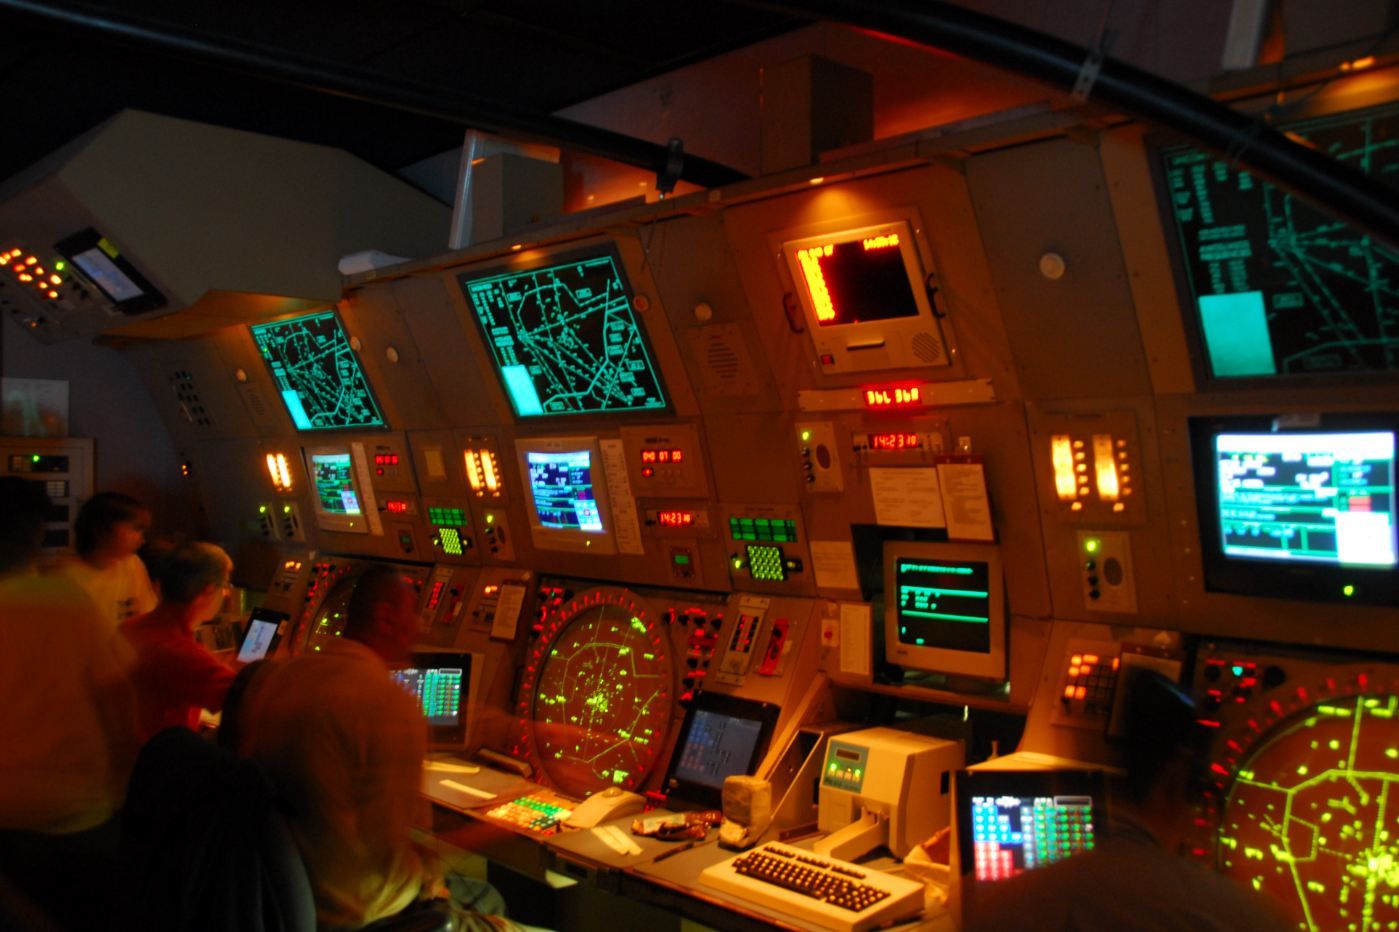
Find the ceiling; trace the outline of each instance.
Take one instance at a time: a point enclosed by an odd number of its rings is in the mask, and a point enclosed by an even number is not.
[[[99,0],[82,4],[0,0],[0,89],[8,104],[0,152],[0,182],[126,107],[345,149],[390,172],[460,145],[464,128],[501,129],[488,123],[518,115],[533,119],[669,71],[801,27],[805,21],[739,4],[564,0],[386,0],[214,3],[183,0]],[[269,71],[300,69],[306,87],[267,78]],[[430,114],[402,109],[406,99],[440,101]],[[325,77],[350,78],[349,85],[366,90],[355,99]],[[371,101],[377,87],[398,99],[397,107]],[[493,114],[477,123],[460,115],[488,110]],[[317,90],[333,83],[342,93]]]

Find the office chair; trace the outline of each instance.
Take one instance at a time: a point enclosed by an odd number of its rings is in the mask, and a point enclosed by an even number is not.
[[[133,772],[123,813],[115,928],[136,928],[157,932],[198,929],[208,932],[315,932],[315,906],[310,881],[286,823],[277,808],[271,788],[257,766],[183,728],[170,728],[156,735],[141,751]],[[418,908],[367,926],[374,932],[444,932],[450,928],[450,918],[439,910]]]

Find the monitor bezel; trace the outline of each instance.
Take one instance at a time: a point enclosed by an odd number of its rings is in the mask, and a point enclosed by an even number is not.
[[[479,682],[484,656],[476,652],[441,649],[417,649],[410,653],[409,662],[398,669],[421,669],[457,665],[464,669],[466,681],[461,700],[461,713],[459,723],[454,726],[427,726],[429,749],[466,749],[473,734],[474,711],[480,687]]]
[[[306,471],[307,485],[318,527],[322,530],[358,534],[371,532],[369,512],[378,507],[371,492],[367,495],[363,479],[368,469],[360,446],[351,443],[314,445],[303,448],[303,464]],[[352,485],[361,507],[360,515],[339,514],[327,511],[322,507],[315,480],[314,459],[318,456],[335,456],[348,455],[350,459]]]
[[[915,208],[901,210],[845,217],[837,221],[797,227],[777,232],[771,238],[776,252],[780,254],[788,286],[799,307],[818,362],[826,374],[890,371],[913,368],[931,368],[939,372],[951,371],[957,362],[946,317],[934,307],[927,283],[938,274],[923,233],[924,226]],[[842,243],[891,232],[900,232],[899,250],[917,311],[915,315],[841,324],[821,325],[796,251],[804,247],[825,242]],[[938,363],[916,357],[911,347],[915,335],[931,330],[942,347],[943,359]]]
[[[310,312],[249,324],[247,328],[248,338],[252,343],[254,352],[262,362],[285,415],[293,431],[299,434],[327,435],[337,432],[376,432],[389,430],[389,423],[384,408],[363,360],[355,346],[343,319],[336,308],[332,307]],[[333,319],[354,359],[370,400],[378,415],[378,422],[352,425],[341,425],[321,427],[312,426],[304,427],[299,426],[288,405],[271,363],[262,350],[257,337],[257,331],[299,323],[326,315]]]
[[[272,657],[279,646],[290,621],[290,614],[259,607],[252,610],[244,627],[237,651],[234,656],[238,663],[247,664]],[[247,645],[255,622],[276,622],[274,632],[262,657],[248,659],[244,659],[243,652]]]
[[[965,897],[972,888],[983,885],[996,886],[1001,880],[976,880],[972,803],[973,796],[1005,795],[1021,798],[1033,796],[1087,795],[1093,800],[1094,841],[1099,845],[1106,836],[1109,811],[1109,779],[1105,770],[1048,768],[1015,770],[995,769],[965,769],[956,771],[954,779],[954,816],[958,861],[958,877]]]
[[[662,786],[666,789],[668,804],[684,804],[703,809],[719,809],[722,804],[722,785],[716,788],[677,776],[677,772],[682,752],[698,713],[703,712],[760,723],[761,728],[749,762],[743,773],[751,776],[761,763],[771,742],[781,710],[780,706],[770,703],[704,690],[699,692],[689,704],[672,749]]]
[[[1003,681],[1007,674],[1007,650],[1008,620],[1003,567],[999,544],[983,542],[949,542],[886,540],[883,545],[884,619],[884,643],[886,660],[898,666],[929,673]],[[988,577],[988,625],[989,649],[985,653],[944,648],[902,644],[898,638],[897,559],[909,557],[987,564]]]
[[[103,235],[94,228],[89,227],[64,238],[54,245],[54,249],[68,261],[101,294],[123,315],[136,315],[163,308],[168,302],[166,296],[148,279],[118,250],[114,256],[108,249],[113,248]],[[93,249],[98,249],[103,256],[141,292],[128,299],[117,299],[90,273],[84,268],[77,257]]]
[[[1291,600],[1366,605],[1392,605],[1399,601],[1399,565],[1388,567],[1345,566],[1303,561],[1286,562],[1225,555],[1220,537],[1218,474],[1213,438],[1225,433],[1306,433],[1389,432],[1396,437],[1396,467],[1399,472],[1399,413],[1374,413],[1348,412],[1292,416],[1277,414],[1245,414],[1192,417],[1188,421],[1202,573],[1201,584],[1206,592]],[[1343,585],[1356,585],[1355,595],[1347,597],[1342,594]]]
[[[611,555],[616,553],[615,528],[608,486],[608,475],[601,456],[599,438],[595,436],[517,438],[515,442],[522,486],[525,494],[531,534],[536,549],[595,555]],[[540,519],[533,486],[530,480],[529,453],[574,453],[589,452],[594,496],[603,526],[601,531],[592,532],[579,529],[547,528]]]
[[[585,243],[572,243],[565,246],[535,250],[499,261],[454,271],[452,275],[477,333],[481,338],[486,359],[513,418],[520,423],[545,423],[555,419],[567,420],[593,417],[664,417],[674,411],[674,398],[670,390],[642,311],[636,304],[637,293],[632,284],[632,277],[616,241],[608,239]],[[521,413],[506,381],[504,371],[492,348],[492,341],[479,312],[469,293],[469,284],[505,275],[528,273],[581,261],[608,257],[613,263],[628,301],[642,346],[656,379],[664,404],[657,407],[630,407],[610,409]]]

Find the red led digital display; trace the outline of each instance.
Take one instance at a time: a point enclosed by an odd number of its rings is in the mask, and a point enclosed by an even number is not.
[[[690,511],[670,510],[657,512],[657,522],[660,526],[674,528],[694,526],[695,520],[694,513]]]
[[[871,450],[893,451],[917,448],[921,447],[921,439],[919,434],[908,432],[883,432],[868,434],[868,445]]]
[[[865,404],[868,409],[890,409],[922,407],[921,390],[920,386],[872,386],[864,389]]]
[[[409,506],[407,501],[403,500],[385,500],[385,508],[388,512],[396,514],[403,514],[408,512]]]
[[[645,464],[658,464],[681,463],[684,459],[684,449],[670,448],[672,449],[641,449],[641,462]]]
[[[400,456],[396,453],[376,453],[374,457],[375,466],[398,465],[400,461]]]

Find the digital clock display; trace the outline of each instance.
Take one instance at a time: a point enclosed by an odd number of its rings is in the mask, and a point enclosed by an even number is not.
[[[869,449],[877,451],[897,451],[921,448],[923,444],[919,434],[910,432],[881,432],[867,434],[867,444]]]
[[[673,528],[692,527],[695,522],[694,512],[678,510],[659,511],[656,516],[657,523],[661,526]]]

